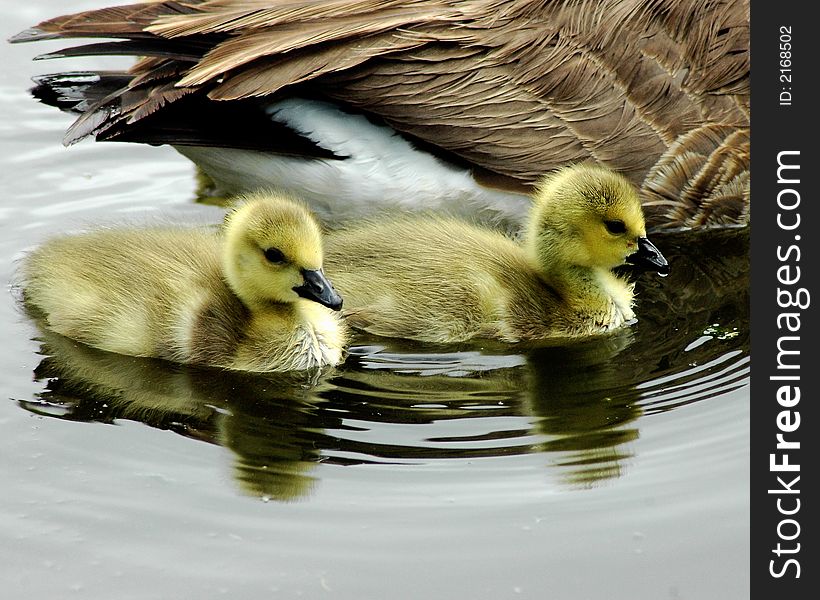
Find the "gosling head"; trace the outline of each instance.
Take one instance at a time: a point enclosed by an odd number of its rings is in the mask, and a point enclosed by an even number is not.
[[[300,298],[315,301],[334,310],[340,310],[343,301],[322,271],[323,256],[321,232],[314,218],[305,206],[285,196],[260,193],[248,196],[226,217],[223,267],[228,283],[243,302],[252,307],[273,303],[294,303]]]
[[[665,275],[670,270],[667,261],[656,247],[647,239],[643,213],[636,189],[625,177],[602,167],[586,164],[580,164],[561,169],[543,178],[536,188],[532,213],[526,235],[526,242],[531,256],[546,272],[557,264],[594,268],[611,269],[627,262],[647,267]]]

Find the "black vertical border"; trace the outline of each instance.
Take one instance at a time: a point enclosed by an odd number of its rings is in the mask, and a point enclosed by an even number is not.
[[[813,491],[820,435],[816,405],[820,400],[820,353],[813,348],[818,344],[817,309],[820,304],[816,275],[820,264],[817,227],[819,222],[817,184],[820,173],[818,161],[820,98],[814,95],[814,81],[820,73],[820,22],[810,17],[811,2],[763,0],[751,0],[751,100],[754,116],[751,127],[751,178],[753,194],[751,241],[751,334],[752,344],[751,395],[751,599],[779,599],[798,600],[819,597],[817,535],[811,518],[818,509]],[[796,296],[802,287],[811,295],[807,308],[779,306],[777,290],[787,290]],[[800,465],[800,471],[773,472],[769,464],[773,453],[780,464],[786,452],[790,463]],[[782,312],[799,314],[800,331],[788,331]],[[799,449],[777,450],[778,432],[788,441],[801,443]],[[781,178],[800,182],[778,182],[778,154],[781,162],[801,167],[781,170]],[[778,402],[778,391],[785,385],[792,386],[780,396],[795,406],[785,407]],[[794,429],[798,411],[800,423],[794,432],[782,432],[778,423]],[[799,380],[772,380],[777,375],[799,375]],[[791,369],[778,368],[778,353],[783,364],[799,365]],[[787,285],[777,279],[795,280],[799,266],[801,279]],[[780,349],[799,350],[799,354],[784,354],[777,349],[780,338]],[[778,205],[780,192],[780,204],[795,205],[799,193],[799,205],[787,210]],[[800,400],[794,405],[795,387],[800,387]],[[791,558],[800,564],[800,578],[795,563],[785,564]],[[799,510],[792,515],[781,514],[777,501],[784,512]],[[788,295],[780,295],[781,303],[788,303]],[[798,321],[794,318],[789,321],[794,328]]]

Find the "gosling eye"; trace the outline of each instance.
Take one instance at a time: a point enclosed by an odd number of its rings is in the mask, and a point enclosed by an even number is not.
[[[624,222],[620,220],[605,220],[604,223],[608,231],[613,234],[622,234],[626,232],[626,227]]]
[[[285,262],[285,257],[283,253],[277,248],[272,247],[264,250],[264,255],[267,261],[271,263],[278,264]]]

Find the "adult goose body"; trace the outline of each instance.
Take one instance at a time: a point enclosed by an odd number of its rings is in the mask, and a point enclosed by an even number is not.
[[[638,187],[649,228],[692,228],[747,224],[749,216],[749,4],[747,0],[190,0],[150,2],[90,11],[48,20],[16,36],[13,41],[61,38],[115,38],[53,53],[47,57],[118,54],[142,57],[126,72],[66,72],[39,77],[35,94],[44,101],[81,114],[66,136],[68,144],[84,137],[172,145],[199,164],[226,193],[261,187],[294,192],[308,200],[321,216],[342,220],[376,212],[384,207],[439,209],[514,225],[525,219],[533,186],[543,173],[588,159],[619,172]]]

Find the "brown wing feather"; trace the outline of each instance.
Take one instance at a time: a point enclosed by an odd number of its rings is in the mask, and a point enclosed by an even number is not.
[[[259,31],[284,25],[336,22],[342,38],[360,28],[398,18],[404,25],[430,18],[437,18],[448,11],[452,13],[451,2],[432,0],[249,0],[205,1],[195,3],[192,14],[165,14],[148,27],[148,31],[164,37],[188,36],[217,33],[241,34],[250,31]]]
[[[365,52],[364,59],[388,53],[393,45],[389,43],[378,49],[366,41],[373,35],[394,30],[395,22],[389,21],[380,24],[342,32],[338,28],[340,23],[334,21],[329,23],[306,24],[297,26],[278,27],[274,30],[264,30],[234,37],[226,41],[204,56],[200,62],[179,82],[179,86],[193,86],[200,85],[237,69],[256,59],[266,57],[285,57],[289,53],[302,49],[308,46],[314,51],[322,52],[331,42],[349,46],[348,50],[357,53],[356,44],[358,41]],[[400,35],[392,34],[391,38],[405,47],[419,45],[420,42],[402,41]],[[362,61],[353,61],[352,66]],[[352,37],[353,45],[349,45]],[[385,41],[389,38],[382,36]]]
[[[223,100],[237,99],[275,94],[284,87],[312,80],[326,74],[344,71],[367,61],[375,55],[385,53],[385,48],[391,48],[395,51],[405,50],[422,45],[421,41],[405,39],[391,31],[385,34],[372,36],[362,39],[353,39],[339,42],[322,47],[294,53],[286,57],[266,58],[259,59],[215,87],[208,95],[212,98]]]
[[[58,17],[45,21],[36,26],[35,30],[42,32],[46,36],[65,38],[78,37],[102,37],[131,38],[154,37],[144,30],[159,17],[163,15],[191,13],[192,9],[176,2],[145,2],[141,3],[93,10]],[[28,38],[20,41],[29,41]]]

